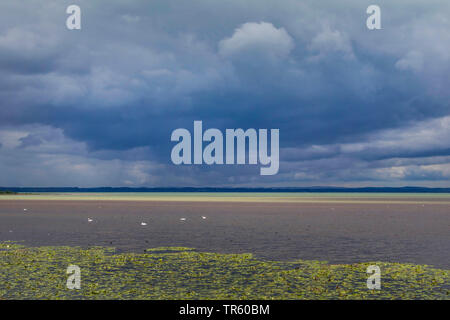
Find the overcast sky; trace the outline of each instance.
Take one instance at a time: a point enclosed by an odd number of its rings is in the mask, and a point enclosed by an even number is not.
[[[1,0],[0,6],[0,186],[310,186],[325,185],[348,186],[402,186],[406,185],[450,187],[450,1],[373,0],[279,0],[150,0],[70,0]],[[204,128],[280,128],[280,172],[273,176],[259,176],[259,166],[174,166],[170,160],[171,132],[177,128],[193,129],[193,120],[202,120]],[[75,3],[82,8],[82,29],[70,31],[66,28],[66,7]],[[382,11],[382,30],[368,30],[366,9],[371,4],[378,4]]]

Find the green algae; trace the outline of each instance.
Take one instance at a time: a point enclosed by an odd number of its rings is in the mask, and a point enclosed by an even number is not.
[[[0,299],[449,299],[450,270],[444,270],[422,265],[379,262],[333,265],[320,261],[308,261],[300,260],[289,262],[260,260],[249,254],[222,254],[196,251],[192,248],[174,247],[152,248],[143,253],[115,253],[114,248],[96,247],[87,248],[58,246],[54,247],[28,247],[10,242],[0,243]],[[66,288],[67,276],[66,270],[69,265],[78,265],[81,270],[81,289],[70,290]],[[381,290],[368,290],[366,284],[368,276],[366,270],[369,265],[378,265],[381,269]]]

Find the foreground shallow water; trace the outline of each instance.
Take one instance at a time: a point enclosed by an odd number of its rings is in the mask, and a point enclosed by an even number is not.
[[[415,265],[375,262],[369,263],[380,267],[381,273],[381,289],[377,290],[367,288],[367,268],[369,264],[332,265],[323,262],[299,260],[290,262],[265,261],[254,258],[251,254],[224,254],[197,252],[189,248],[159,248],[149,249],[144,253],[115,253],[113,248],[100,247],[85,249],[74,247],[36,247],[30,248],[11,243],[0,243],[0,299],[449,299],[450,271]],[[69,265],[76,265],[80,271],[80,289],[71,290],[67,289],[67,277],[66,270]]]

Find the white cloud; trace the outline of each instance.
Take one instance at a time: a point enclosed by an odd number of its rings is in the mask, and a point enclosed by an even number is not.
[[[271,23],[263,22],[257,23],[253,22],[249,22],[236,29],[233,35],[229,38],[224,39],[219,42],[219,51],[222,56],[230,56],[241,53],[246,52],[250,53],[255,52],[265,53],[275,57],[283,58],[287,56],[294,47],[294,41],[284,28],[277,28]]]
[[[348,36],[344,33],[340,31],[336,30],[331,30],[330,28],[326,28],[313,39],[308,47],[309,50],[314,53],[314,57],[311,59],[315,60],[324,58],[331,54],[341,54],[345,58],[349,59],[353,59],[354,55],[352,46]]]
[[[54,48],[56,45],[56,36],[52,34],[45,36],[42,35],[37,32],[30,31],[25,28],[14,27],[5,31],[3,35],[0,35],[0,48],[3,50],[9,50],[18,54],[22,54],[28,51],[32,51],[36,54],[47,48],[55,49]]]
[[[406,127],[379,131],[362,138],[357,142],[312,146],[304,148],[285,148],[281,150],[281,158],[285,161],[280,166],[287,172],[291,172],[295,180],[304,181],[327,181],[337,185],[348,180],[359,181],[369,185],[377,182],[392,185],[392,183],[415,184],[422,184],[424,180],[431,185],[443,187],[448,186],[448,180],[450,176],[450,157],[448,153],[450,149],[450,116],[415,123]]]
[[[117,159],[113,156],[106,159],[101,159],[105,152],[89,152],[85,143],[75,141],[66,137],[61,129],[48,126],[34,125],[28,125],[17,127],[0,127],[0,142],[1,146],[0,161],[0,186],[62,186],[67,185],[84,187],[105,185],[118,186],[124,185],[135,186],[161,184],[164,178],[161,173],[164,169],[162,165],[157,164],[149,160]],[[127,150],[132,156],[134,152],[139,154],[140,150]]]
[[[415,51],[409,51],[404,57],[397,61],[395,65],[397,69],[404,70],[411,70],[417,72],[418,72],[422,71],[424,64],[423,57],[422,53]]]

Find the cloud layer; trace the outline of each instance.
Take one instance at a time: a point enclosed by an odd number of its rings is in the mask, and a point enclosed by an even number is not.
[[[122,186],[215,186],[406,185],[449,186],[450,146],[449,120],[450,112],[450,4],[442,1],[378,1],[382,11],[382,30],[369,31],[365,26],[367,1],[305,1],[283,0],[275,6],[268,0],[237,0],[218,2],[168,0],[144,1],[76,1],[82,9],[82,31],[70,31],[65,28],[66,8],[72,2],[55,0],[18,2],[7,0],[0,3],[0,185],[13,186]],[[192,130],[193,120],[202,120],[205,127],[228,128],[280,128],[280,173],[273,177],[259,177],[257,166],[218,166],[178,167],[170,163],[170,133],[180,126]]]

